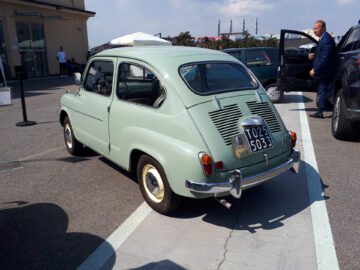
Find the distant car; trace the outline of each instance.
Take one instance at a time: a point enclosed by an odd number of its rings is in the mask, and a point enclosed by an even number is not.
[[[265,88],[270,99],[273,103],[277,103],[281,101],[284,95],[284,91],[279,91],[276,86],[277,75],[278,67],[278,48],[258,47],[254,48],[234,48],[221,50],[236,58],[246,65],[255,75],[260,81],[264,88]]]
[[[264,182],[289,169],[299,170],[300,152],[294,149],[297,135],[287,130],[274,106],[267,96],[265,91],[248,69],[236,59],[222,52],[198,48],[163,46],[151,47],[147,46],[111,49],[103,51],[90,58],[80,81],[80,74],[76,74],[79,89],[74,93],[65,93],[61,99],[60,122],[63,127],[66,149],[73,155],[80,154],[84,144],[127,170],[136,174],[141,192],[147,203],[158,212],[166,214],[176,209],[182,196],[195,198],[218,197],[229,195],[239,198],[242,191]]]
[[[337,46],[338,70],[335,82],[334,97],[328,97],[328,108],[333,106],[332,127],[332,133],[335,138],[342,139],[351,138],[358,135],[357,132],[360,128],[360,50],[360,24],[350,28],[341,40]],[[312,62],[308,58],[308,54],[317,49],[318,41],[306,34],[302,32],[291,30],[281,30],[280,49],[280,68],[278,80],[278,88],[288,91],[317,91],[317,81],[308,74],[312,67]]]

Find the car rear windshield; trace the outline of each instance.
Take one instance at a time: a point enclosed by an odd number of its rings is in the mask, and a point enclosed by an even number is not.
[[[236,63],[196,63],[192,64],[187,64],[180,67],[179,72],[183,79],[192,91],[201,95],[208,95],[221,92],[238,91],[258,88],[257,87],[257,83],[254,77],[242,66]]]

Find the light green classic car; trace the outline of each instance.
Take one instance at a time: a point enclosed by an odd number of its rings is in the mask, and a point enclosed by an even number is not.
[[[61,99],[60,122],[64,129],[65,144],[69,152],[74,155],[79,154],[85,145],[127,170],[136,174],[143,197],[154,210],[166,214],[176,209],[182,196],[198,198],[233,196],[239,198],[242,191],[272,178],[289,169],[298,172],[301,152],[294,149],[296,141],[296,134],[288,131],[263,88],[252,73],[240,61],[225,53],[206,49],[169,46],[146,46],[109,49],[95,55],[89,60],[82,76],[76,73],[79,89],[74,93],[65,93]]]

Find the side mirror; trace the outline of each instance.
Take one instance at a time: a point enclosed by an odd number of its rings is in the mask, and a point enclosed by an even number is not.
[[[77,73],[74,73],[74,80],[76,85],[80,85],[81,83],[81,74],[79,72],[75,72]]]

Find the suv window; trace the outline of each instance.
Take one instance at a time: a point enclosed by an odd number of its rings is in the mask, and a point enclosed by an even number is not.
[[[180,74],[191,90],[196,93],[202,95],[207,95],[219,92],[237,91],[238,90],[253,89],[258,86],[256,80],[250,75],[248,71],[239,64],[233,63],[200,63],[196,64],[187,64],[180,67]]]
[[[242,55],[241,57],[242,52],[240,51],[228,51],[230,52],[225,51],[225,52],[234,57],[240,61],[242,61]]]
[[[116,92],[119,99],[124,100],[135,103],[155,107],[159,107],[162,103],[165,98],[165,88],[161,84],[157,77],[149,70],[139,65],[128,63],[123,63],[119,66],[118,79],[117,92]]]
[[[92,92],[102,95],[106,96],[110,96],[112,91],[113,72],[114,66],[112,61],[93,61],[90,66],[87,72],[86,77],[84,84],[84,90]]]
[[[247,50],[245,51],[246,61],[246,65],[250,66],[255,65],[278,65],[277,57],[277,53],[273,50],[264,49],[261,49],[257,50]]]
[[[350,35],[346,42],[341,51],[344,52],[359,49],[360,47],[360,28],[354,30],[353,31]]]

